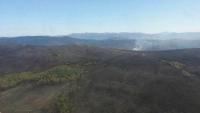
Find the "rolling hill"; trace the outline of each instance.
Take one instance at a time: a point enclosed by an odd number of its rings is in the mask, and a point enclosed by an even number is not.
[[[31,36],[9,37],[1,37],[0,40],[0,45],[29,45],[48,46],[52,46],[71,45],[84,45],[108,48],[122,49],[139,51],[144,50],[152,51],[159,50],[168,50],[181,49],[196,48],[200,48],[200,33],[196,32],[190,33],[191,32],[186,32],[184,33],[162,33],[156,34],[134,33],[77,33],[71,34],[67,36]]]
[[[0,76],[0,112],[5,113],[90,113],[200,113],[200,49],[190,49],[158,51],[135,51],[87,46],[78,45],[60,46],[42,46],[20,45],[14,45],[10,46],[0,46]]]
[[[109,48],[127,49],[129,49],[129,50],[133,48],[135,44],[135,42],[134,40],[122,39],[117,40],[115,39],[95,40],[93,39],[80,39],[67,36],[32,36],[24,36],[20,37],[11,37],[13,38],[4,37],[0,38],[0,45],[27,45],[44,46],[53,46],[70,45],[84,45],[93,46]]]

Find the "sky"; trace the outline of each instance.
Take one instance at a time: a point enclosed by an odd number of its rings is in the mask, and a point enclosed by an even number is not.
[[[72,33],[95,32],[101,33],[102,32],[139,32],[148,33],[171,32],[200,32],[200,0],[0,0],[0,36],[44,35],[66,35]]]

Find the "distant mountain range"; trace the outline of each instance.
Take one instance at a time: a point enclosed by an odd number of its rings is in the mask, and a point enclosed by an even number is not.
[[[178,39],[193,40],[200,39],[200,32],[186,32],[182,33],[166,32],[154,34],[140,33],[133,33],[123,32],[121,33],[77,33],[71,34],[68,36],[81,39],[94,39],[98,40],[111,39],[148,39],[163,40],[174,39]]]
[[[124,49],[131,50],[164,50],[175,49],[196,48],[200,48],[200,32],[188,32],[184,33],[164,33],[154,34],[134,33],[79,33],[71,34],[67,36],[26,36],[7,38],[9,37],[4,37],[0,38],[0,44],[3,45],[8,45],[12,44],[19,45],[75,45],[84,45],[101,47],[110,48]]]

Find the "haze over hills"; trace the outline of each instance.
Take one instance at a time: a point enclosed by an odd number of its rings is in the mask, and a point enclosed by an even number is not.
[[[141,39],[145,38],[146,40],[146,38],[155,39],[159,39],[163,40],[168,39],[187,39],[192,40],[199,39],[200,33],[200,32],[185,32],[181,33],[169,32],[157,33],[153,34],[145,33],[137,33],[125,32],[121,32],[119,33],[74,33],[69,35],[69,36],[83,39],[95,39],[97,40],[108,39],[112,38],[111,39],[115,38],[114,39],[120,38],[119,39],[123,38],[124,39]]]
[[[199,113],[200,109],[200,49],[192,49],[164,51],[145,51],[147,52],[113,49],[112,49],[78,45],[62,46],[46,46],[14,45],[0,46],[0,76],[0,112],[5,113],[25,113],[29,112],[38,113]]]
[[[38,113],[199,113],[200,111],[200,70],[200,46],[199,33],[183,33],[179,34],[175,33],[150,34],[134,33],[87,33],[85,34],[74,34],[67,36],[28,36],[8,38],[0,38],[0,112],[5,113],[25,113],[29,112]]]
[[[75,44],[82,45],[96,46],[99,47],[114,48],[132,50],[163,50],[178,49],[195,48],[199,48],[200,46],[200,33],[196,32],[191,33],[189,32],[187,33],[164,33],[154,34],[134,33],[81,33],[73,34],[66,36],[28,36],[16,37],[8,38],[4,37],[0,38],[0,44],[6,44],[4,45],[12,44],[33,45],[71,45]]]
[[[86,34],[74,34],[67,36],[25,36],[9,38],[0,38],[0,112],[5,113],[95,113],[200,113],[200,44],[199,33],[169,33],[153,34],[131,33],[88,33]]]
[[[21,45],[44,45],[48,46],[55,45],[75,45],[73,44],[80,45],[85,45],[101,47],[113,48],[130,49],[135,45],[135,41],[133,40],[122,39],[118,40],[112,39],[99,40],[87,39],[82,39],[74,38],[67,36],[54,36],[56,37],[48,36],[23,36],[23,37],[5,38],[1,38],[0,40],[0,44],[3,45],[14,45],[12,44]]]

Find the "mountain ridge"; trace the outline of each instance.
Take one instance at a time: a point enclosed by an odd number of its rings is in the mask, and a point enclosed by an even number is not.
[[[199,32],[191,33],[185,32],[187,33],[167,33],[153,34],[133,33],[83,33],[73,34],[66,36],[25,36],[21,37],[5,38],[0,38],[0,44],[7,45],[17,44],[28,45],[50,45],[48,46],[55,45],[72,45],[76,44],[83,45],[98,46],[96,47],[114,48],[132,50],[136,51],[151,50],[168,50],[179,49],[196,48],[200,48],[200,34]]]

